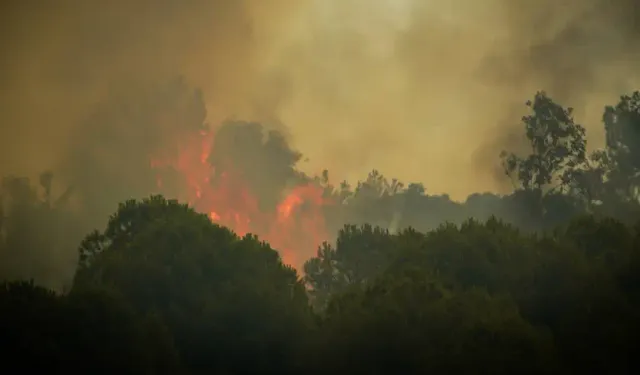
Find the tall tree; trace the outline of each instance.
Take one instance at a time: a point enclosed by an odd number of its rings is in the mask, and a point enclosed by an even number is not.
[[[382,273],[391,262],[396,238],[389,234],[388,230],[370,225],[364,225],[360,227],[353,225],[346,225],[339,232],[335,247],[325,243],[318,250],[317,255],[309,260],[304,264],[305,280],[310,289],[315,308],[322,311],[331,296],[345,291],[352,288],[361,288]]]
[[[113,288],[139,311],[145,313],[157,313],[174,333],[177,347],[187,367],[194,373],[226,372],[239,373],[253,372],[263,368],[271,368],[280,373],[296,372],[294,359],[301,347],[310,312],[304,286],[293,269],[282,264],[277,252],[251,235],[240,238],[227,229],[214,224],[208,218],[177,202],[155,196],[141,201],[132,200],[120,205],[119,209],[111,218],[104,232],[95,232],[87,237],[80,250],[80,263],[74,285],[74,291],[97,286]]]
[[[556,224],[579,212],[578,201],[574,201],[567,196],[559,195],[565,187],[566,174],[587,162],[585,128],[574,121],[572,108],[565,108],[553,100],[542,90],[536,94],[533,100],[526,103],[532,113],[521,118],[531,150],[524,156],[519,156],[515,153],[503,151],[501,156],[505,173],[517,182],[517,193],[514,197],[521,210],[526,213],[526,221],[532,222],[534,226]],[[549,211],[562,203],[562,210]]]
[[[606,134],[606,145],[611,160],[610,164],[612,168],[608,177],[610,184],[621,198],[625,200],[638,200],[638,186],[640,174],[640,92],[636,91],[629,95],[623,95],[615,106],[606,106],[603,118]]]
[[[533,100],[525,104],[531,109],[532,113],[521,118],[531,147],[530,153],[523,157],[506,151],[502,153],[503,163],[506,173],[515,178],[523,189],[534,190],[539,190],[547,188],[555,188],[558,184],[558,179],[565,169],[584,162],[586,158],[586,143],[584,127],[574,121],[572,108],[565,108],[555,102],[544,92],[537,92]]]

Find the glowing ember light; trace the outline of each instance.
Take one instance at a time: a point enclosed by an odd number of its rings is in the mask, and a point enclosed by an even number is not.
[[[152,168],[168,167],[177,172],[179,177],[188,189],[179,199],[187,202],[198,211],[207,214],[212,221],[228,227],[241,236],[250,233],[257,235],[279,251],[285,263],[297,268],[301,266],[304,256],[313,254],[317,246],[327,239],[323,210],[323,206],[328,203],[323,196],[323,189],[311,183],[294,187],[284,196],[273,212],[262,212],[258,200],[242,177],[241,171],[235,170],[228,162],[223,166],[209,164],[209,156],[213,146],[214,132],[204,131],[186,138],[180,143],[176,155],[162,158],[154,158],[151,163]],[[164,185],[158,177],[158,188],[162,191]]]

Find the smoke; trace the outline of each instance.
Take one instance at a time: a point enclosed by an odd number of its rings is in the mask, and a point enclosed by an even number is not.
[[[341,2],[325,17],[332,22],[307,22],[309,35],[299,45],[296,82],[295,96],[283,112],[287,124],[304,124],[305,128],[291,126],[294,139],[306,155],[340,173],[361,175],[373,167],[406,181],[423,181],[430,192],[445,192],[458,199],[474,191],[511,189],[510,182],[502,180],[497,155],[501,149],[518,147],[522,132],[518,122],[525,109],[523,103],[537,90],[544,89],[564,104],[576,107],[578,120],[587,122],[593,147],[601,144],[602,132],[599,122],[604,104],[614,101],[637,82],[634,66],[637,60],[634,23],[637,12],[632,2],[576,1],[452,1],[421,1],[377,2],[351,1]],[[397,13],[399,6],[405,6],[402,18]],[[313,19],[318,20],[322,12],[314,11]]]
[[[109,99],[116,92],[158,83],[179,74],[186,76],[191,84],[204,90],[209,101],[209,120],[217,121],[236,114],[242,115],[265,60],[281,29],[304,2],[292,0],[258,1],[168,1],[92,2],[64,0],[32,3],[9,1],[2,4],[2,68],[0,73],[2,125],[1,129],[3,172],[37,171],[44,165],[55,163],[67,150],[72,133],[86,117],[93,114],[96,106]]]
[[[292,145],[310,160],[299,167],[315,173],[326,167],[334,178],[359,179],[373,168],[405,181],[422,181],[431,193],[445,192],[460,200],[473,191],[508,189],[497,173],[498,154],[502,148],[518,146],[518,121],[525,108],[523,104],[537,89],[544,89],[567,105],[576,106],[579,119],[587,122],[593,146],[597,146],[602,138],[599,120],[601,109],[637,83],[637,9],[634,1],[574,0],[532,2],[499,0],[478,1],[464,0],[226,0],[95,2],[68,0],[40,2],[4,1],[0,13],[2,52],[0,63],[0,173],[33,174],[51,166],[70,168],[68,161],[80,141],[86,141],[85,152],[96,152],[78,129],[101,105],[120,92],[156,84],[182,74],[189,85],[202,89],[207,121],[215,125],[229,118],[258,121],[285,131]],[[121,156],[110,168],[127,168],[126,158]],[[99,145],[100,137],[94,134],[92,142]],[[136,124],[113,124],[125,128]]]

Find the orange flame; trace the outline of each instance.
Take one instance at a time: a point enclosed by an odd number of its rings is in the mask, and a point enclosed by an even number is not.
[[[179,197],[200,212],[206,213],[212,221],[230,228],[240,236],[250,233],[256,234],[280,252],[283,262],[299,269],[306,255],[312,255],[319,244],[327,239],[323,208],[328,202],[323,195],[323,189],[319,186],[309,183],[292,188],[277,205],[275,212],[261,212],[258,200],[244,181],[241,173],[230,164],[211,166],[208,161],[213,144],[215,133],[204,131],[199,134],[189,136],[178,145],[177,155],[161,158],[154,158],[151,164],[152,168],[170,167],[177,172],[187,188],[185,195]],[[158,177],[158,187],[161,191],[165,188],[162,179]]]

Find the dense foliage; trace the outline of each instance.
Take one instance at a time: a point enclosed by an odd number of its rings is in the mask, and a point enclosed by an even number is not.
[[[28,355],[27,366],[50,371],[82,370],[94,373],[261,373],[266,370],[275,373],[353,371],[365,373],[458,373],[574,373],[585,371],[628,373],[634,368],[634,345],[640,331],[640,230],[614,219],[582,216],[546,235],[525,233],[493,217],[484,223],[469,219],[461,225],[445,224],[426,234],[409,229],[393,235],[381,228],[346,226],[340,233],[336,248],[326,245],[318,251],[318,257],[308,262],[306,277],[315,311],[311,310],[303,284],[296,271],[282,264],[276,252],[253,236],[241,238],[181,204],[158,196],[122,204],[103,231],[89,234],[80,248],[80,262],[71,291],[61,296],[28,282],[6,282],[0,292],[3,357],[6,364]]]
[[[607,147],[588,154],[584,128],[574,121],[571,109],[563,108],[541,91],[528,104],[531,113],[521,120],[531,147],[529,153],[502,152],[503,166],[516,187],[511,195],[475,194],[462,203],[427,194],[423,185],[389,181],[376,171],[355,187],[330,185],[327,173],[315,179],[289,172],[299,155],[286,151],[281,137],[267,146],[270,159],[283,159],[282,178],[315,180],[337,204],[327,207],[326,217],[341,225],[335,242],[322,244],[301,273],[283,264],[275,249],[251,234],[241,237],[185,204],[156,195],[142,200],[124,200],[102,229],[77,239],[78,228],[87,229],[81,213],[69,209],[69,191],[54,195],[52,174],[42,174],[39,189],[23,178],[5,178],[0,195],[0,277],[7,280],[0,289],[0,355],[6,368],[54,372],[155,374],[362,373],[481,373],[502,374],[631,373],[638,368],[634,348],[640,333],[640,229],[639,199],[640,93],[622,97],[619,103],[604,110]],[[254,134],[262,130],[255,123],[226,127],[230,139],[251,141],[253,150],[261,147]],[[267,159],[237,155],[250,169]],[[71,275],[63,291],[54,276],[62,272]],[[74,256],[61,256],[66,249],[76,249]]]

